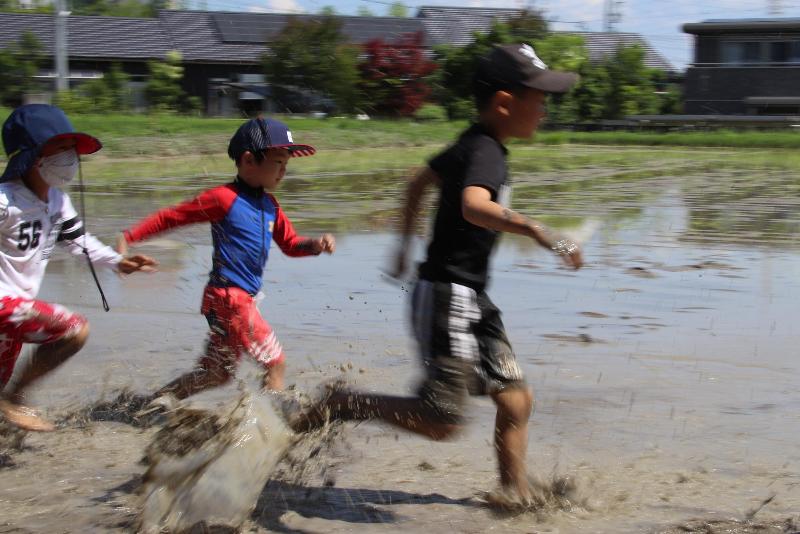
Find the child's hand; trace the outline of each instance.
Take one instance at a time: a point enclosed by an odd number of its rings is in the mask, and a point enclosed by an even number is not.
[[[583,263],[582,251],[578,248],[568,255],[561,257],[567,266],[571,267],[576,270],[582,267]]]
[[[560,239],[551,246],[551,250],[561,257],[566,266],[571,267],[576,270],[580,268],[583,264],[583,259],[580,247],[572,241],[568,239]]]
[[[311,249],[314,254],[319,254],[324,252],[328,254],[332,254],[335,250],[335,237],[331,234],[325,234],[320,237],[316,239],[311,240]]]
[[[122,255],[126,255],[128,251],[128,247],[126,238],[125,238],[124,234],[118,234],[116,242],[116,249],[118,253]]]
[[[129,274],[137,271],[148,272],[155,272],[158,262],[149,256],[141,255],[126,256],[118,263],[118,270],[124,274]]]

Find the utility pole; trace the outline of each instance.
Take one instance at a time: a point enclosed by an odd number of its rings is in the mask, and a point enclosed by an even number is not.
[[[612,32],[616,31],[616,26],[622,19],[621,9],[623,4],[623,0],[605,0],[604,5],[604,32]]]
[[[59,92],[69,90],[68,46],[67,18],[71,12],[66,11],[65,0],[55,0],[55,52],[56,82],[56,91]]]

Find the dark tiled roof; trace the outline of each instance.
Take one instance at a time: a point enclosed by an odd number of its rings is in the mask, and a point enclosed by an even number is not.
[[[457,46],[463,46],[472,42],[474,32],[488,32],[495,21],[505,22],[522,14],[523,10],[515,9],[481,8],[474,8],[435,6],[421,6],[418,11],[417,18],[422,20],[429,40],[429,45],[449,44]]]
[[[687,33],[700,35],[704,34],[727,33],[740,33],[770,31],[788,31],[795,32],[800,31],[800,19],[796,18],[771,18],[767,19],[721,19],[709,20],[697,23],[688,23],[683,25],[683,31]]]
[[[236,62],[248,64],[259,63],[266,50],[266,46],[243,43],[230,43],[222,42],[222,37],[209,12],[181,11],[163,11],[159,13],[159,18],[172,40],[172,46],[181,52],[184,60],[188,62]]]
[[[644,48],[645,53],[644,62],[645,66],[671,72],[676,70],[669,61],[657,51],[639,34],[631,33],[579,32],[567,32],[573,35],[583,36],[591,62],[598,62],[615,53],[619,47],[638,45]]]
[[[158,19],[109,17],[69,16],[68,21],[68,40],[70,57],[83,58],[142,60],[164,57],[167,51],[171,48],[169,38]],[[23,32],[27,30],[33,33],[42,45],[45,53],[52,56],[54,47],[55,21],[53,15],[33,14],[1,13],[0,18],[0,48],[4,48],[17,41]]]
[[[277,34],[287,21],[292,19],[311,20],[315,15],[292,15],[190,11],[162,11],[156,19],[72,16],[68,18],[70,58],[85,58],[143,60],[164,57],[169,50],[175,49],[181,52],[186,62],[258,64],[267,49],[265,42]],[[471,42],[475,31],[489,31],[493,20],[505,21],[520,14],[522,10],[478,8],[421,7],[417,18],[363,17],[341,17],[344,32],[352,42],[362,43],[377,37],[392,41],[404,34],[425,31],[427,46],[446,43],[462,46]],[[584,37],[591,61],[595,61],[614,53],[620,45],[638,44],[646,48],[645,64],[650,67],[673,71],[672,65],[637,33],[570,32]],[[0,49],[16,41],[24,30],[31,30],[43,45],[46,54],[53,54],[54,30],[54,17],[50,15],[0,13]]]
[[[277,36],[289,21],[301,21],[322,20],[320,15],[300,15],[214,12],[210,15],[221,36],[223,42],[265,43]],[[353,43],[364,43],[377,38],[393,41],[405,34],[420,32],[424,32],[425,28],[421,20],[412,18],[337,16],[342,25],[342,33]]]

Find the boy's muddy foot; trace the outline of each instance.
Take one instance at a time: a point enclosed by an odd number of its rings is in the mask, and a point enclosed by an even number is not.
[[[311,402],[305,406],[297,406],[292,410],[284,410],[288,426],[296,433],[302,433],[309,432],[323,427],[330,422],[332,418],[331,407],[334,402],[346,402],[349,393],[343,380],[337,380],[331,383],[324,384],[322,393],[317,400]],[[294,413],[287,413],[289,411]]]
[[[122,391],[114,400],[99,402],[90,407],[88,414],[89,421],[107,421],[118,422],[128,424],[135,426],[147,426],[150,419],[155,414],[147,409],[153,401],[152,395],[146,395],[134,394],[128,391]]]
[[[482,495],[482,499],[489,507],[499,511],[515,514],[525,512],[533,509],[535,504],[530,494],[522,495],[518,492],[509,488],[500,487]]]
[[[13,403],[3,398],[0,402],[0,414],[10,423],[22,429],[30,431],[48,432],[55,430],[55,426],[45,419],[40,416],[36,410],[25,406]]]

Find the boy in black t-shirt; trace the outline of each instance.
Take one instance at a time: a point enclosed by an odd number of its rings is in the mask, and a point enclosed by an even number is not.
[[[576,269],[582,265],[581,251],[568,240],[553,240],[543,226],[509,209],[510,188],[508,183],[505,141],[510,138],[530,138],[545,115],[546,93],[565,93],[578,79],[577,75],[548,70],[529,45],[496,46],[479,64],[473,83],[480,120],[462,134],[455,144],[436,156],[409,183],[403,214],[403,241],[394,266],[398,277],[406,268],[406,256],[422,196],[429,185],[437,185],[441,190],[433,235],[413,293],[412,320],[427,374],[417,397],[394,397],[342,391],[333,392],[310,412],[296,418],[293,425],[297,431],[318,426],[328,417],[343,420],[378,419],[436,440],[448,438],[460,429],[468,394],[490,395],[497,406],[495,437],[502,491],[488,494],[495,505],[518,507],[531,502],[526,470],[527,424],[534,400],[507,338],[500,314],[485,292],[489,259],[500,231],[525,235],[560,255],[566,264]]]

